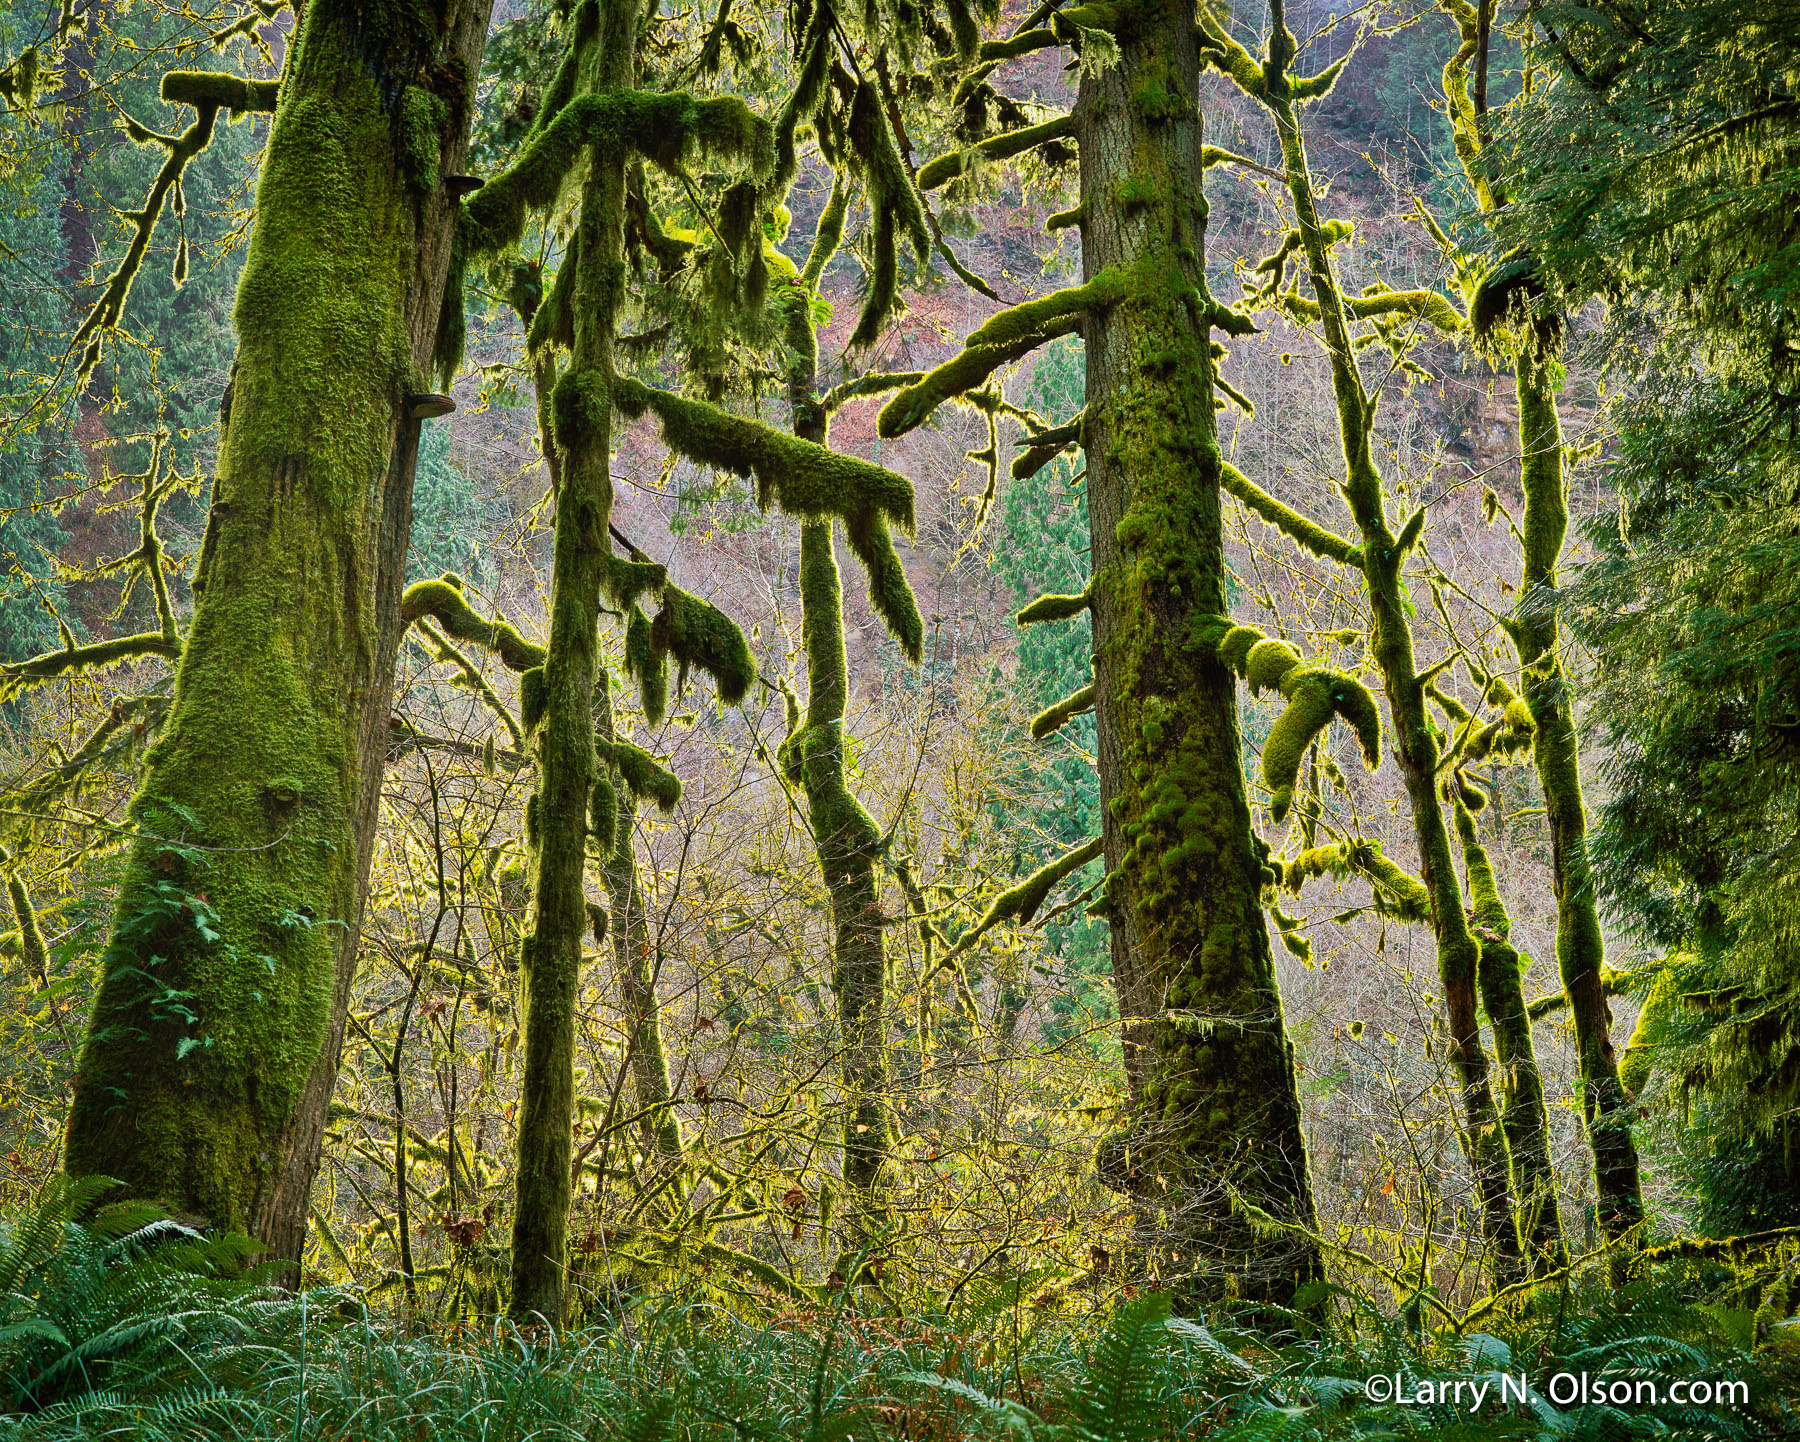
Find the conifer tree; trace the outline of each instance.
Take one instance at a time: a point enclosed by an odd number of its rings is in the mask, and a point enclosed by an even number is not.
[[[282,1257],[297,1257],[339,1050],[377,812],[419,419],[439,404],[429,386],[452,363],[461,328],[441,325],[469,108],[490,7],[482,0],[430,9],[377,11],[320,0],[299,17],[279,84],[178,70],[163,77],[162,96],[196,111],[188,130],[165,137],[133,121],[133,137],[165,152],[124,261],[76,336],[85,375],[123,310],[159,214],[223,113],[274,109],[255,223],[237,303],[238,355],[226,399],[212,511],[194,582],[197,607],[181,650],[174,701],[131,810],[135,831],[67,1129],[67,1167],[76,1174],[105,1173],[206,1223],[251,1231]],[[61,675],[133,650],[69,648],[40,670]],[[136,640],[136,654],[176,649],[166,614],[162,633]]]
[[[1213,329],[1242,334],[1250,323],[1209,297],[1203,264],[1206,209],[1198,82],[1201,54],[1191,14],[1157,4],[1104,4],[1035,17],[1010,38],[981,46],[960,94],[985,101],[994,95],[986,77],[1008,57],[1062,43],[1078,51],[1082,82],[1073,115],[999,135],[921,169],[922,184],[1049,141],[1074,141],[1080,154],[1080,204],[1054,222],[1082,229],[1083,283],[1002,312],[974,332],[962,352],[887,403],[879,425],[895,436],[923,422],[943,400],[979,389],[998,368],[1063,334],[1081,333],[1088,357],[1084,413],[1035,439],[1053,451],[1077,440],[1085,450],[1094,580],[1080,597],[1042,597],[1019,615],[1027,625],[1092,611],[1095,665],[1092,689],[1051,710],[1066,718],[1092,704],[1098,721],[1103,834],[996,899],[983,923],[1032,915],[1052,885],[1103,850],[1109,871],[1103,896],[1125,1037],[1133,1123],[1101,1150],[1102,1175],[1137,1196],[1152,1227],[1155,1262],[1189,1307],[1227,1296],[1285,1302],[1320,1271],[1297,1095],[1261,900],[1265,871],[1244,792],[1234,681],[1219,646],[1228,629],[1219,495],[1225,469],[1216,438]],[[1324,698],[1324,719],[1357,699],[1335,680],[1303,667],[1308,703]]]

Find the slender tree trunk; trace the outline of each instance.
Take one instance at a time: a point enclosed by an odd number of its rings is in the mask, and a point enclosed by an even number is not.
[[[829,520],[809,520],[802,525],[800,590],[809,683],[808,706],[800,728],[787,744],[791,765],[797,768],[806,795],[816,850],[830,900],[833,926],[833,987],[838,1000],[847,1109],[844,1127],[844,1178],[865,1206],[876,1207],[886,1176],[893,1130],[885,1017],[886,959],[875,867],[879,830],[845,782],[843,725],[847,696],[847,669],[840,580]]]
[[[1261,866],[1244,787],[1234,676],[1209,646],[1190,643],[1223,615],[1226,604],[1206,279],[1197,50],[1191,10],[1150,5],[1120,25],[1120,63],[1083,73],[1074,119],[1080,150],[1084,272],[1089,281],[1111,267],[1130,270],[1123,301],[1086,319],[1086,419],[1096,706],[1111,942],[1136,1124],[1102,1151],[1103,1173],[1164,1213],[1154,1247],[1185,1308],[1231,1296],[1282,1301],[1321,1271],[1316,1247],[1301,1233],[1269,1235],[1243,1220],[1237,1197],[1304,1229],[1315,1225],[1291,1050],[1286,1039],[1261,898]]]
[[[1520,605],[1508,626],[1522,667],[1524,696],[1535,723],[1533,757],[1544,796],[1552,844],[1552,875],[1557,904],[1557,951],[1560,974],[1574,1024],[1583,1083],[1583,1112],[1592,1150],[1600,1225],[1605,1237],[1618,1238],[1643,1220],[1638,1158],[1630,1127],[1630,1101],[1620,1081],[1611,1032],[1611,1012],[1602,984],[1605,946],[1586,846],[1586,815],[1569,686],[1558,656],[1554,589],[1568,518],[1560,422],[1549,372],[1552,358],[1548,336],[1528,335],[1518,344],[1514,359],[1521,428],[1524,554]]]
[[[568,370],[557,383],[554,407],[560,460],[548,645],[542,681],[542,713],[533,731],[540,781],[527,815],[535,868],[531,923],[521,951],[524,1016],[510,1313],[518,1321],[560,1326],[563,1313],[572,1158],[574,1019],[586,923],[585,867],[592,789],[609,782],[597,765],[593,699],[598,678],[598,614],[611,557],[611,404],[613,331],[622,276],[626,154],[619,146],[595,146],[583,186],[574,247],[573,342]],[[582,66],[581,92],[629,88],[633,77],[636,7],[632,0],[602,0],[598,34]]]
[[[1346,470],[1344,493],[1361,533],[1364,575],[1372,614],[1371,650],[1382,673],[1420,855],[1421,878],[1429,893],[1437,957],[1464,1112],[1463,1141],[1479,1199],[1484,1237],[1493,1257],[1496,1281],[1509,1283],[1521,1274],[1523,1255],[1509,1187],[1506,1145],[1480,1029],[1477,996],[1479,946],[1468,925],[1437,784],[1438,750],[1415,657],[1401,578],[1405,556],[1387,523],[1383,485],[1368,444],[1374,404],[1362,383],[1343,298],[1338,290],[1312,189],[1303,137],[1284,74],[1278,92],[1263,96],[1280,136],[1288,183],[1331,362]],[[1285,31],[1279,1],[1270,5],[1279,44],[1292,59],[1294,38]]]
[[[375,13],[339,0],[313,0],[293,35],[258,192],[257,217],[236,307],[240,349],[227,399],[214,500],[195,582],[197,604],[165,733],[152,752],[131,815],[140,832],[127,865],[68,1123],[67,1164],[73,1174],[103,1173],[204,1223],[249,1231],[281,1257],[298,1259],[354,969],[385,754],[418,433],[408,396],[429,390],[452,257],[456,207],[439,182],[460,167],[491,0],[449,0],[443,7]]]
[[[666,1163],[679,1159],[684,1149],[680,1121],[671,1104],[673,1098],[650,935],[637,876],[634,842],[635,798],[622,780],[613,778],[616,814],[614,842],[601,870],[609,897],[609,933],[620,983],[638,1108],[659,1108],[646,1122],[646,1138]],[[603,680],[596,691],[597,730],[602,740],[609,743],[615,736],[609,688]]]
[[[1536,1274],[1562,1266],[1567,1260],[1556,1187],[1548,1149],[1548,1122],[1523,985],[1525,961],[1510,941],[1510,922],[1486,850],[1480,845],[1475,816],[1458,801],[1456,817],[1480,948],[1478,979],[1482,1002],[1493,1030],[1500,1081],[1500,1107],[1520,1216],[1520,1231]]]

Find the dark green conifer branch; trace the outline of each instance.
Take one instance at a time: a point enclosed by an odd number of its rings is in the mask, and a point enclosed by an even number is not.
[[[1055,703],[1034,717],[1030,725],[1030,734],[1034,740],[1044,740],[1072,719],[1093,709],[1095,696],[1093,683],[1089,683],[1067,697]]]
[[[1036,125],[987,138],[965,149],[935,157],[918,171],[918,188],[927,192],[937,189],[982,164],[1009,159],[1050,141],[1069,139],[1074,131],[1070,116],[1062,115]]]
[[[1013,886],[1002,891],[995,896],[979,919],[956,942],[946,960],[967,952],[985,934],[1005,922],[1014,921],[1021,925],[1029,924],[1053,888],[1080,868],[1101,855],[1103,848],[1103,838],[1095,837],[1046,864]]]

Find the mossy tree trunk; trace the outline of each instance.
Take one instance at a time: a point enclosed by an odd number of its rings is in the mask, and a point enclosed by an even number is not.
[[[1643,1220],[1638,1157],[1630,1125],[1631,1102],[1621,1083],[1611,1032],[1611,1010],[1601,981],[1606,952],[1588,854],[1578,741],[1568,681],[1558,654],[1558,625],[1553,599],[1568,516],[1561,429],[1551,377],[1553,357],[1547,343],[1529,334],[1518,343],[1514,358],[1521,429],[1524,555],[1519,607],[1507,625],[1522,667],[1524,697],[1534,720],[1533,758],[1544,796],[1552,844],[1552,876],[1557,905],[1557,959],[1575,1030],[1583,1084],[1583,1112],[1592,1151],[1600,1227],[1605,1237],[1619,1238]]]
[[[511,1263],[510,1315],[519,1322],[561,1326],[571,1190],[575,1012],[587,918],[585,878],[591,800],[595,784],[610,785],[597,763],[593,698],[600,677],[598,622],[611,555],[611,400],[615,321],[623,272],[626,147],[592,143],[573,244],[572,341],[569,366],[553,390],[554,438],[559,461],[548,642],[533,740],[539,785],[530,805],[528,832],[534,861],[531,919],[522,949],[523,1045]],[[634,76],[636,6],[629,0],[601,0],[596,32],[580,58],[578,92],[628,91]]]
[[[1463,1139],[1481,1209],[1483,1232],[1499,1283],[1517,1279],[1524,1259],[1510,1191],[1507,1149],[1480,1026],[1477,989],[1480,948],[1466,916],[1438,785],[1439,751],[1415,657],[1402,573],[1407,553],[1388,524],[1383,483],[1369,445],[1375,403],[1360,375],[1348,312],[1330,260],[1331,243],[1318,215],[1292,81],[1286,71],[1296,51],[1293,36],[1285,27],[1281,0],[1271,0],[1270,56],[1254,83],[1278,130],[1287,181],[1331,367],[1345,466],[1343,493],[1361,534],[1361,564],[1371,611],[1371,650],[1383,678],[1420,856],[1421,878],[1429,895],[1438,964],[1463,1107]]]
[[[601,870],[608,896],[608,931],[620,984],[637,1105],[641,1109],[658,1108],[645,1119],[645,1136],[665,1165],[679,1159],[684,1149],[680,1121],[672,1107],[673,1093],[662,1027],[662,1016],[648,922],[637,874],[635,851],[635,796],[621,778],[602,778],[601,784],[613,785],[616,817],[613,844],[602,860]],[[615,738],[609,685],[603,679],[596,692],[597,731],[602,742],[609,743]]]
[[[1093,568],[1092,605],[1103,834],[1113,965],[1123,1015],[1135,1121],[1125,1140],[1103,1150],[1103,1168],[1163,1215],[1154,1246],[1185,1307],[1237,1296],[1282,1302],[1321,1272],[1317,1249],[1302,1231],[1270,1236],[1243,1219],[1237,1196],[1305,1230],[1315,1225],[1291,1050],[1286,1039],[1261,898],[1262,868],[1245,794],[1234,678],[1211,644],[1226,604],[1209,316],[1218,313],[1206,296],[1198,51],[1191,12],[1154,4],[1121,11],[1118,64],[1083,72],[1076,109],[1086,279],[1110,271],[1130,277],[1117,303],[1086,315],[1086,447]]]
[[[407,398],[432,385],[457,213],[440,177],[461,167],[490,0],[452,0],[440,7],[374,10],[336,0],[306,5],[289,48],[258,191],[256,221],[237,302],[238,358],[227,394],[213,504],[195,580],[196,611],[177,675],[175,702],[130,813],[140,833],[130,852],[68,1123],[67,1165],[72,1174],[107,1174],[191,1217],[252,1233],[283,1258],[299,1258],[328,1101],[335,1081],[384,765],[418,432]]]
[[[1480,949],[1477,983],[1493,1031],[1499,1076],[1502,1123],[1510,1157],[1522,1236],[1536,1275],[1563,1266],[1567,1259],[1554,1174],[1549,1155],[1547,1113],[1523,985],[1526,960],[1510,941],[1511,924],[1487,853],[1480,843],[1476,817],[1458,800],[1456,818]]]
[[[1524,695],[1535,725],[1533,752],[1551,835],[1559,971],[1574,1023],[1583,1084],[1583,1112],[1592,1151],[1600,1226],[1609,1239],[1624,1235],[1643,1219],[1638,1157],[1630,1128],[1630,1100],[1621,1083],[1611,1033],[1611,1011],[1601,982],[1606,951],[1587,852],[1585,807],[1569,682],[1559,658],[1555,587],[1569,519],[1562,430],[1555,396],[1562,317],[1511,306],[1503,290],[1497,299],[1513,361],[1520,430],[1523,555],[1519,605],[1506,625],[1521,664]],[[1486,90],[1470,82],[1471,62],[1484,75],[1492,32],[1483,9],[1467,0],[1440,0],[1458,27],[1460,44],[1443,69],[1442,80],[1454,146],[1483,213],[1495,212],[1506,198],[1490,174]],[[1471,305],[1471,323],[1478,326],[1493,322],[1480,303]]]
[[[830,903],[833,932],[833,987],[838,1001],[846,1107],[843,1134],[843,1176],[864,1213],[857,1223],[865,1228],[881,1208],[880,1194],[887,1182],[894,1129],[887,1030],[887,960],[876,867],[880,837],[876,824],[848,786],[845,761],[845,721],[849,689],[841,580],[829,516],[804,520],[801,530],[800,593],[808,686],[807,708],[785,746],[785,762],[805,792],[815,849]],[[816,393],[817,343],[809,306],[824,268],[841,235],[848,190],[840,177],[834,188],[811,252],[796,284],[779,305],[786,345],[786,380],[795,436],[822,446],[828,445],[829,418]]]

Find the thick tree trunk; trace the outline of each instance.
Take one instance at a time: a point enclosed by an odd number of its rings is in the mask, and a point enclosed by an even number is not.
[[[214,501],[196,579],[197,607],[178,673],[175,703],[131,811],[140,833],[128,862],[68,1125],[67,1164],[73,1174],[106,1174],[205,1223],[249,1231],[282,1257],[298,1259],[355,963],[383,768],[418,432],[407,397],[430,388],[457,210],[439,180],[460,167],[491,0],[450,0],[443,8],[371,13],[338,0],[313,0],[292,41],[258,192],[258,214],[235,311],[241,347],[227,399]]]
[[[1308,1230],[1315,1224],[1296,1089],[1261,901],[1262,866],[1245,795],[1234,677],[1207,643],[1226,606],[1206,280],[1197,49],[1191,12],[1176,6],[1140,7],[1119,35],[1121,63],[1084,73],[1074,117],[1080,152],[1085,278],[1113,269],[1130,273],[1123,300],[1086,318],[1086,423],[1096,704],[1112,948],[1136,1122],[1102,1151],[1103,1173],[1163,1213],[1153,1249],[1185,1307],[1234,1296],[1284,1301],[1321,1270],[1316,1247],[1300,1232],[1269,1236],[1242,1219],[1237,1197]]]
[[[617,145],[593,147],[570,264],[578,266],[573,293],[573,340],[569,369],[556,386],[553,408],[560,461],[548,644],[542,683],[542,715],[533,734],[540,779],[527,819],[535,866],[531,924],[522,949],[524,1019],[509,1314],[518,1322],[562,1325],[567,1229],[571,1197],[574,1019],[587,917],[585,879],[591,799],[595,783],[611,785],[596,762],[593,696],[598,678],[598,613],[611,559],[611,403],[614,327],[622,274],[626,152]],[[598,34],[581,66],[580,92],[628,88],[633,80],[636,8],[632,0],[602,0]]]
[[[1616,1239],[1643,1220],[1638,1158],[1630,1127],[1630,1101],[1620,1081],[1611,1033],[1611,1011],[1603,988],[1604,942],[1586,845],[1586,815],[1569,687],[1557,653],[1557,621],[1553,601],[1557,567],[1568,523],[1560,421],[1550,376],[1550,338],[1527,335],[1516,348],[1515,366],[1521,428],[1524,554],[1520,605],[1509,626],[1525,678],[1524,695],[1535,724],[1534,761],[1544,796],[1552,843],[1552,875],[1557,904],[1557,950],[1559,970],[1575,1029],[1583,1083],[1583,1111],[1593,1155],[1599,1219],[1604,1236]]]

